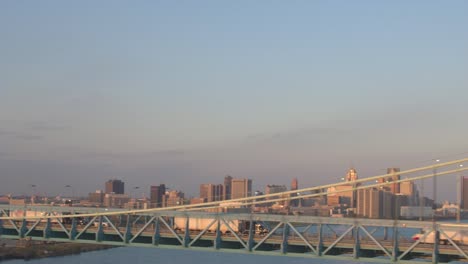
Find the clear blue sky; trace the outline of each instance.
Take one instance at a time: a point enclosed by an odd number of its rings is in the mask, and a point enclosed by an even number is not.
[[[457,158],[467,153],[468,45],[468,1],[128,1],[31,1],[7,0],[0,3],[0,193],[30,193],[29,184],[36,184],[38,192],[52,194],[66,192],[63,186],[70,184],[82,194],[103,188],[103,182],[110,178],[123,178],[129,187],[164,183],[189,194],[198,194],[198,183],[221,182],[225,174],[252,179],[259,190],[266,184],[289,184],[293,177],[298,177],[301,187],[329,183],[342,177],[350,166],[355,166],[361,178],[378,174],[388,167],[414,168],[435,157]],[[448,179],[440,189],[442,199],[453,199],[454,179]]]

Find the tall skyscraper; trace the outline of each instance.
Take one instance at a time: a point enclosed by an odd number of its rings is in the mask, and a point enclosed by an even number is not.
[[[229,175],[227,175],[224,179],[224,184],[223,188],[224,194],[224,200],[228,200],[232,199],[232,180],[233,178]]]
[[[247,197],[252,196],[252,180],[250,179],[232,179],[231,198],[232,199],[244,198]]]
[[[390,191],[393,195],[394,194],[400,193],[400,183],[397,183],[395,182],[400,180],[400,176],[399,171],[400,173],[400,168],[388,168],[387,170],[387,174],[391,174],[393,175],[389,177],[393,183],[390,186]]]
[[[327,204],[332,205],[337,205],[338,203],[345,204],[352,208],[356,208],[356,202],[357,194],[355,188],[361,184],[354,183],[358,178],[357,172],[354,168],[350,168],[344,178],[345,182],[341,185],[333,187],[328,189],[327,199],[332,199],[329,201],[327,201]]]
[[[105,184],[105,193],[109,194],[111,193],[120,194],[124,194],[124,182],[120,180],[112,179],[110,180],[108,180]]]
[[[356,181],[358,179],[358,175],[356,170],[353,168],[351,168],[347,173],[347,174],[345,178],[345,179],[347,182]]]
[[[151,207],[155,208],[162,207],[163,207],[164,201],[165,200],[164,198],[166,190],[166,188],[164,184],[160,184],[159,186],[151,186],[150,189],[150,197]]]
[[[465,210],[468,210],[468,177],[466,176],[462,178],[461,187],[462,188],[461,193],[461,208]]]
[[[200,198],[203,198],[205,202],[208,202],[219,201],[223,199],[223,189],[224,189],[222,184],[201,184],[200,187]]]
[[[298,182],[297,178],[293,178],[292,182],[291,183],[291,191],[296,190],[298,190]],[[294,206],[294,207],[299,205],[299,199],[291,199],[289,203],[290,206]],[[293,193],[289,196],[292,197],[296,197],[297,195],[297,193]]]
[[[298,182],[297,178],[293,178],[292,182],[291,183],[291,190],[298,190]]]
[[[400,185],[400,195],[403,195],[407,197],[407,205],[411,206],[415,206],[418,204],[417,195],[417,191],[414,182],[410,181],[405,181],[407,182],[401,182]]]

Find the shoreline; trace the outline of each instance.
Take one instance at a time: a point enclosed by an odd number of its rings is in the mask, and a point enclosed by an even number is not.
[[[46,242],[48,243],[40,242],[25,241],[17,240],[10,240],[2,239],[0,242],[0,262],[8,260],[19,259],[27,260],[43,258],[64,256],[82,254],[80,253],[115,248],[115,246],[100,244],[90,244],[80,243],[60,242],[54,243]]]

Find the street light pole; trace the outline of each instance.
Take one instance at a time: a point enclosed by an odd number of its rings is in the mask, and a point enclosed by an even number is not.
[[[457,178],[457,219],[456,217],[457,223],[460,223],[461,213],[462,188],[462,175],[460,170],[458,177]],[[463,164],[459,164],[459,169],[461,169],[463,168]]]
[[[434,163],[433,174],[433,213],[432,220],[435,221],[435,217],[437,206],[437,172],[437,168]],[[437,163],[441,160],[437,159],[436,158],[435,163]]]

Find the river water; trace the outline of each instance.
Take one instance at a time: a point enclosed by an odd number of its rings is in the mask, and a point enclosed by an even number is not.
[[[113,264],[120,263],[131,264],[158,263],[173,264],[171,263],[184,264],[200,263],[207,264],[280,264],[284,263],[293,264],[312,264],[316,263],[337,264],[344,264],[350,261],[332,260],[328,260],[313,258],[289,257],[279,256],[268,256],[248,254],[213,252],[184,250],[174,250],[154,248],[122,247],[107,250],[88,252],[77,255],[30,260],[26,261],[22,260],[10,260],[1,263],[10,264],[60,264],[64,263],[69,264]],[[358,264],[361,262],[352,262]]]

